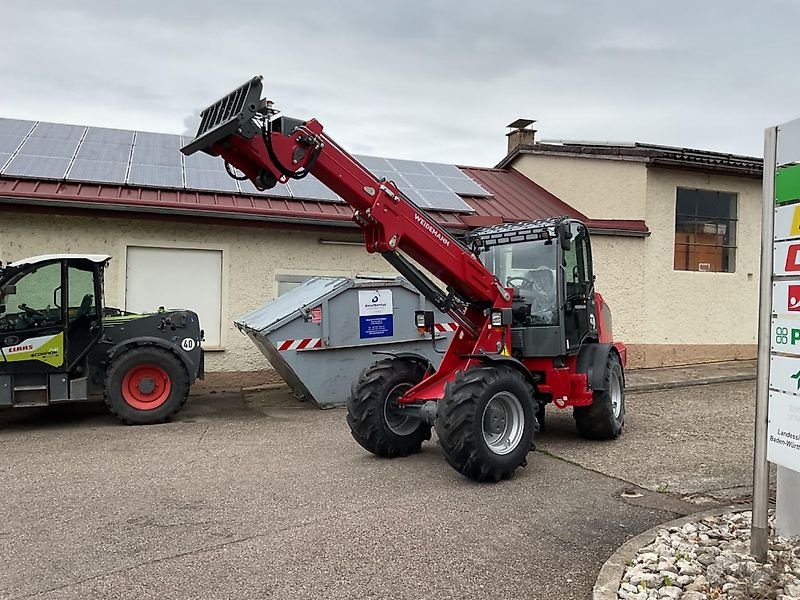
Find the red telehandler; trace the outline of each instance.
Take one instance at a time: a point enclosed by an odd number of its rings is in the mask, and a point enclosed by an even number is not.
[[[230,176],[249,179],[260,191],[311,174],[353,207],[353,218],[363,231],[367,252],[380,254],[440,310],[459,325],[437,371],[423,357],[400,353],[391,354],[364,370],[352,389],[346,418],[356,441],[367,450],[382,457],[406,456],[419,451],[434,426],[448,463],[462,474],[477,481],[496,481],[510,477],[517,468],[525,465],[548,402],[560,408],[572,407],[578,431],[589,439],[616,439],[623,427],[625,345],[612,339],[610,310],[594,288],[590,239],[584,224],[564,217],[491,226],[473,231],[462,245],[400,191],[393,181],[377,178],[325,133],[317,119],[305,121],[278,115],[271,101],[262,99],[262,78],[257,76],[204,110],[196,138],[181,150],[187,155],[200,151],[223,158]],[[414,318],[419,329],[433,332],[433,312],[418,311]],[[415,262],[448,287],[443,291]]]

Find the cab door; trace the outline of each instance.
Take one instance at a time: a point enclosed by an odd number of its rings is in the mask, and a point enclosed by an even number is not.
[[[86,259],[68,259],[67,264],[66,277],[67,285],[66,289],[67,351],[68,370],[79,377],[85,377],[87,373],[86,357],[102,333],[101,319],[102,305],[101,285],[98,265]]]
[[[584,341],[595,335],[596,331],[594,283],[594,276],[592,268],[591,250],[588,233],[584,225],[573,222],[570,226],[571,241],[570,248],[564,251],[564,263],[565,301],[564,305],[565,327],[568,354],[576,353]]]
[[[61,370],[65,362],[65,296],[63,283],[65,266],[62,260],[33,265],[9,280],[0,291],[0,359],[2,372],[14,374],[39,373],[44,374]],[[15,387],[19,387],[20,378],[15,378]],[[32,383],[22,387],[31,388],[36,386]]]

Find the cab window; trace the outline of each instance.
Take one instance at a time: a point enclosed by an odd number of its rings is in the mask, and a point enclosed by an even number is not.
[[[23,273],[9,281],[0,292],[0,332],[19,331],[60,325],[63,321],[60,303],[61,299],[61,263],[51,263]]]
[[[68,304],[68,318],[70,323],[83,319],[94,317],[96,312],[96,305],[94,285],[94,272],[92,267],[81,268],[76,266],[70,265],[68,271],[68,279],[69,283],[68,290],[69,301]]]
[[[553,242],[529,241],[491,247],[482,259],[487,268],[492,271],[503,285],[514,288],[515,299],[529,306],[530,314],[527,325],[558,325],[557,287],[556,282],[557,247]]]

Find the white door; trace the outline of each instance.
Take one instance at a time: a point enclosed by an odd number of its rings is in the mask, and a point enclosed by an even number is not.
[[[126,310],[132,312],[153,312],[163,305],[166,309],[177,308],[193,310],[199,315],[200,326],[205,331],[205,347],[221,347],[222,251],[208,250],[141,247],[127,247],[126,295]]]

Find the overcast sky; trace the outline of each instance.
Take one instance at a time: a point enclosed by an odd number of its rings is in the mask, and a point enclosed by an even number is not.
[[[800,116],[800,78],[796,61],[800,60],[800,3],[796,0],[519,0],[512,2],[465,0],[418,1],[320,0],[269,1],[145,0],[110,2],[106,0],[2,0],[0,51],[0,116],[179,133],[199,110],[256,73],[264,76],[266,93],[286,115],[319,118],[329,133],[351,152],[492,167],[506,154],[506,124],[519,117],[538,119],[539,138],[647,142],[761,155],[764,128]]]

